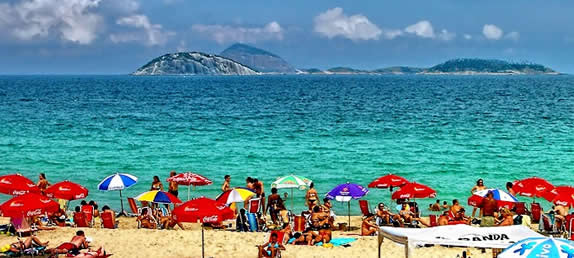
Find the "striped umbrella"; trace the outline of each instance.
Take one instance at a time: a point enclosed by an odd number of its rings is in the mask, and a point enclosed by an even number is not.
[[[468,198],[468,204],[475,207],[478,207],[482,201],[486,196],[488,192],[492,192],[494,200],[496,200],[499,208],[503,207],[508,209],[512,209],[512,208],[518,200],[513,196],[507,192],[499,189],[486,189],[475,192],[472,196]]]
[[[182,201],[173,195],[167,192],[154,190],[155,191],[151,191],[145,192],[141,194],[134,198],[135,199],[139,201],[151,202],[156,203],[173,204],[178,203],[182,203]]]
[[[510,258],[521,257],[530,258],[545,257],[568,258],[574,257],[574,242],[565,239],[541,237],[536,237],[534,238],[527,238],[519,241],[511,245],[498,255],[499,258]]]
[[[228,204],[239,202],[243,202],[254,196],[256,193],[252,190],[247,188],[241,187],[236,187],[223,193],[219,195],[216,199],[218,202]]]
[[[118,215],[126,215],[124,210],[123,203],[122,190],[130,187],[137,183],[137,177],[129,174],[121,173],[117,173],[107,177],[101,181],[98,185],[98,189],[102,191],[108,191],[119,190],[120,196],[121,207],[121,211]]]
[[[303,177],[291,174],[291,175],[284,176],[279,178],[271,184],[272,189],[273,188],[282,189],[291,189],[292,209],[293,211],[294,201],[293,189],[297,189],[302,190],[306,189],[310,185],[312,181],[310,179]]]

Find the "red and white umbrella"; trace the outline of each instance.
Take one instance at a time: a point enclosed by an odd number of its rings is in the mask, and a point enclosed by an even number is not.
[[[40,193],[40,190],[33,181],[21,175],[17,174],[10,174],[8,175],[0,176],[0,193],[2,193],[16,196],[23,195],[27,193]]]
[[[190,198],[190,186],[198,186],[211,185],[212,181],[208,179],[208,178],[198,174],[191,172],[185,172],[168,178],[167,181],[170,182],[174,182],[178,184],[179,185],[185,185],[189,186],[188,189],[188,201]]]
[[[400,187],[408,183],[409,183],[409,181],[402,177],[397,175],[391,174],[389,174],[378,178],[370,183],[369,183],[368,187],[371,188],[383,188]]]
[[[574,187],[568,186],[558,186],[551,190],[546,192],[543,197],[547,200],[557,205],[568,206],[566,207],[573,206],[574,208]]]
[[[78,184],[68,181],[63,181],[50,186],[46,189],[45,193],[47,197],[61,199],[71,201],[69,200],[85,199],[88,195],[88,189]]]
[[[12,217],[26,217],[37,216],[42,214],[46,212],[51,213],[58,211],[59,207],[58,203],[45,196],[39,194],[33,193],[29,193],[24,195],[18,196],[11,199],[0,205],[0,211],[3,216]]]
[[[405,185],[401,187],[401,189],[397,191],[392,194],[392,199],[409,199],[428,198],[432,198],[436,197],[436,191],[428,186],[421,184],[412,182]]]
[[[523,196],[535,198],[538,197],[543,197],[544,193],[553,189],[555,187],[547,181],[541,178],[536,177],[532,177],[513,182],[513,190],[518,194]]]
[[[475,192],[472,196],[468,198],[468,204],[475,207],[478,207],[489,192],[493,192],[493,197],[497,202],[498,208],[504,207],[505,208],[512,209],[518,200],[513,196],[507,192],[499,189],[486,189]]]

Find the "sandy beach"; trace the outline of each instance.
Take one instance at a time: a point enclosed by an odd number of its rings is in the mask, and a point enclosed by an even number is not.
[[[84,230],[93,240],[92,247],[102,246],[115,257],[201,257],[201,230],[198,224],[184,224],[186,230],[160,230],[138,229],[135,219],[122,217],[120,221],[120,227],[116,229],[100,229],[98,224],[95,228],[58,228],[53,231],[41,231],[36,235],[43,241],[50,241],[49,247],[53,247],[63,242],[70,240],[77,230]],[[206,257],[257,257],[256,245],[265,243],[270,233],[243,233],[220,230],[205,230],[205,251]],[[286,245],[286,251],[281,252],[283,257],[377,257],[377,237],[364,237],[358,236],[359,230],[355,230],[347,232],[333,231],[333,237],[357,238],[349,247],[336,247],[328,248],[313,246],[300,246]],[[473,257],[493,257],[490,249],[483,253],[480,249],[466,248],[451,248],[435,246],[426,248],[416,248],[414,257],[455,257],[465,251]],[[389,240],[385,240],[382,245],[382,257],[404,257],[404,247]],[[4,236],[0,236],[0,246],[16,241],[15,237]],[[361,217],[352,217],[352,224],[354,228],[360,224]],[[346,222],[348,217],[339,217],[339,222]]]

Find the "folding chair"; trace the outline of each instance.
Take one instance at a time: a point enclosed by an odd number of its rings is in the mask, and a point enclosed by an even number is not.
[[[134,198],[127,198],[127,199],[131,212],[130,216],[139,216],[140,209],[139,208],[137,205],[136,200],[135,202]]]
[[[526,208],[526,204],[523,202],[517,202],[514,207],[515,209],[515,213],[518,215],[524,215],[528,214],[528,209]]]
[[[542,209],[539,203],[532,203],[531,206],[531,215],[532,221],[539,222],[541,218]]]
[[[367,215],[371,213],[369,207],[368,201],[366,200],[359,200],[359,204],[362,215],[366,217]]]
[[[19,218],[12,218],[11,223],[15,230],[17,235],[22,238],[24,234],[34,235],[37,230],[33,225],[30,225],[30,223],[27,218],[23,217]]]
[[[93,206],[89,205],[84,205],[81,207],[81,211],[86,215],[86,219],[90,228],[93,224],[94,214],[94,210]]]
[[[429,218],[431,227],[435,227],[438,226],[437,216],[435,215],[429,215]]]

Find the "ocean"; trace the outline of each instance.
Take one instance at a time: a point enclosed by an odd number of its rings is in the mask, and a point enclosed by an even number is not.
[[[218,193],[225,174],[232,175],[232,186],[244,186],[246,176],[260,178],[270,193],[270,184],[276,177],[292,173],[313,179],[320,194],[325,193],[338,184],[348,182],[364,185],[382,175],[394,173],[434,188],[440,200],[460,199],[465,204],[476,179],[483,178],[487,187],[504,188],[506,182],[532,176],[542,177],[557,185],[572,184],[574,177],[574,76],[335,76],[276,76],[160,77],[106,76],[0,76],[0,174],[19,172],[35,180],[39,172],[44,172],[52,183],[67,179],[87,186],[90,191],[88,198],[119,209],[118,192],[101,192],[96,189],[99,181],[117,171],[133,174],[139,178],[138,184],[124,191],[124,196],[134,196],[149,189],[153,176],[158,175],[164,183],[170,171],[193,171],[212,179],[215,184],[196,188],[191,194],[214,198]],[[373,208],[377,202],[390,202],[389,190],[371,189],[366,198]],[[295,191],[295,211],[303,209],[305,191]],[[335,203],[336,213],[346,214],[347,204]],[[359,214],[358,204],[352,202],[352,214]],[[185,199],[186,186],[181,186],[179,196]],[[418,200],[427,207],[432,200]],[[0,202],[9,197],[2,195]]]

